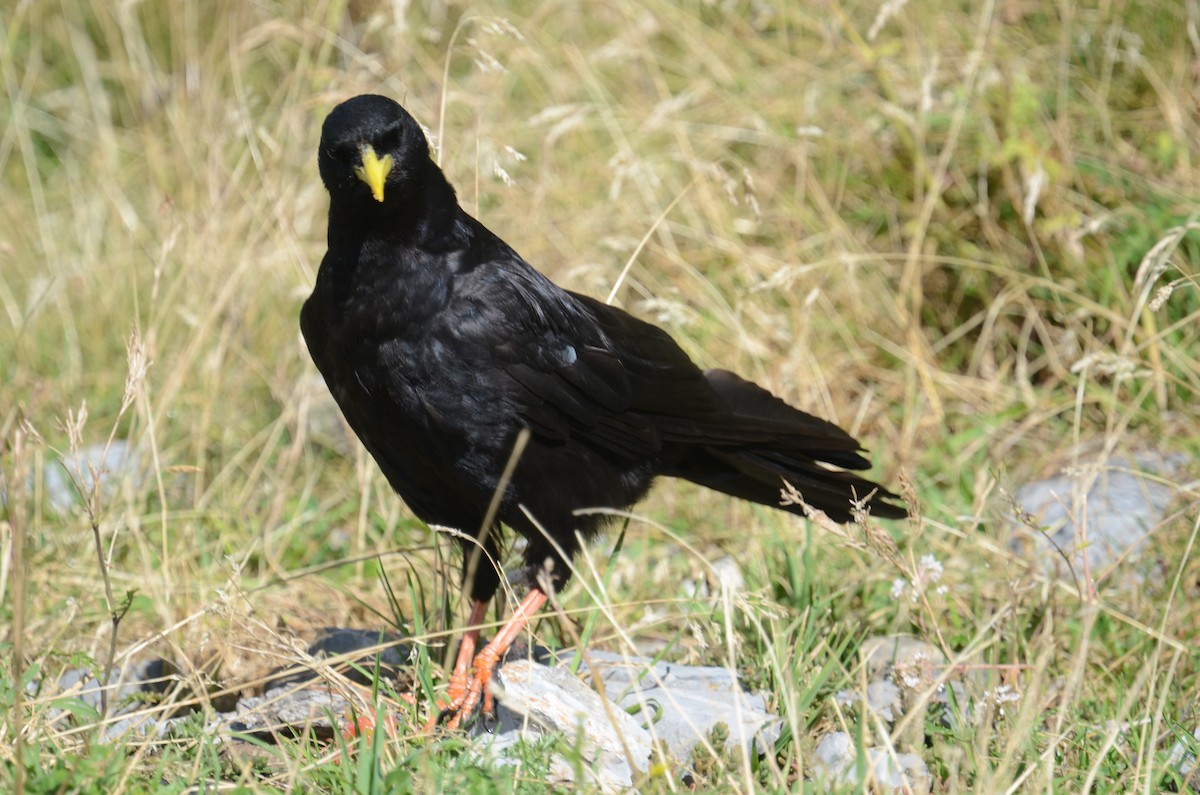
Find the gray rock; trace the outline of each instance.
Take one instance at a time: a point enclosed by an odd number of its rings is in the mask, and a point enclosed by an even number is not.
[[[1012,548],[1042,561],[1048,570],[1062,574],[1068,574],[1068,560],[1078,576],[1082,574],[1084,555],[1093,573],[1097,575],[1136,547],[1162,520],[1176,492],[1176,487],[1162,480],[1171,477],[1187,462],[1186,456],[1142,452],[1132,457],[1117,456],[1108,460],[1082,463],[1078,470],[1024,485],[1013,495],[1019,507],[1043,532],[1023,526],[1017,526]]]
[[[924,761],[918,755],[911,753],[892,754],[885,748],[865,748],[867,781],[874,781],[883,792],[910,790],[915,793],[928,793],[932,785],[932,778]],[[821,738],[815,750],[812,765],[815,780],[828,786],[858,784],[858,750],[852,737],[845,732],[833,732]]]
[[[104,738],[110,741],[130,735],[163,739],[170,737],[178,726],[187,721],[187,717],[164,718],[158,712],[122,718],[107,725],[104,732]]]
[[[711,563],[713,574],[717,583],[723,588],[735,594],[746,591],[746,581],[739,562],[731,555],[727,555]]]
[[[653,741],[662,741],[676,761],[687,762],[698,744],[706,742],[718,724],[727,727],[725,750],[743,749],[762,754],[779,738],[782,722],[767,710],[764,696],[743,692],[735,676],[724,668],[677,665],[599,651],[587,654],[594,671],[582,666],[583,675],[600,675],[608,705],[594,688],[563,667],[549,667],[530,661],[509,662],[496,672],[498,713],[494,736],[484,746],[492,759],[514,758],[517,743],[534,741],[547,732],[562,732],[569,738],[582,737],[591,780],[607,792],[630,788],[637,774],[646,771]],[[573,783],[574,772],[564,759],[552,759],[550,776],[555,783]],[[476,735],[481,735],[484,728],[476,724]]]
[[[299,735],[307,731],[314,737],[323,741],[331,739],[343,729],[343,721],[351,712],[352,701],[323,687],[308,686],[304,687],[281,687],[267,691],[264,695],[243,697],[238,703],[234,713],[223,717],[230,731],[262,737],[268,737],[276,733],[287,735]]]
[[[875,636],[864,641],[860,647],[859,654],[863,659],[868,677],[877,678],[886,674],[890,675],[897,665],[911,667],[920,667],[927,665],[935,668],[943,666],[947,663],[947,658],[938,647],[909,635],[895,635],[891,636]]]
[[[536,742],[543,735],[534,730],[509,730],[485,739],[479,748],[480,753],[487,762],[504,767],[517,765],[520,759],[522,745]],[[549,787],[568,788],[575,783],[575,770],[561,754],[552,754],[548,764],[548,769],[544,777],[544,783]],[[592,782],[604,792],[621,792],[630,789],[632,776],[630,769],[626,768],[615,775],[601,775],[610,780],[604,782],[593,776]]]
[[[826,773],[841,770],[854,762],[857,756],[857,752],[852,737],[846,732],[832,732],[823,736],[818,743],[814,752],[813,764],[819,767],[819,772]]]
[[[906,697],[914,695],[922,702],[926,699],[927,688],[943,675],[949,660],[937,646],[909,635],[874,636],[863,642],[859,652],[869,681],[867,688],[867,705],[891,725],[903,717]],[[984,691],[987,677],[983,671],[969,668],[965,671],[955,671],[929,699],[928,707],[938,706],[936,713],[941,724],[956,730],[960,716],[971,716],[973,695],[977,697]],[[855,689],[838,692],[838,700],[845,704],[857,702],[860,694]],[[913,724],[914,730],[923,725],[923,720]]]
[[[53,683],[31,682],[27,688],[29,695],[45,699],[74,699],[99,715],[102,708],[101,691],[107,687],[109,722],[105,725],[102,738],[113,741],[130,730],[142,735],[154,733],[162,737],[172,721],[164,720],[158,710],[150,710],[148,714],[137,714],[147,710],[145,696],[164,693],[175,680],[173,665],[158,657],[135,665],[114,669],[105,683],[90,669],[79,668],[66,671]],[[46,712],[49,718],[56,719],[71,711],[76,719],[82,717],[78,711],[62,707],[53,707]],[[129,716],[118,720],[111,719]]]
[[[395,683],[409,676],[403,667],[410,662],[413,650],[411,644],[405,643],[402,636],[386,631],[348,628],[326,627],[321,629],[307,650],[307,654],[317,660],[340,659],[338,663],[332,665],[332,670],[358,684],[372,686],[375,679]],[[318,679],[317,667],[305,667],[300,670],[290,669],[278,669],[272,673],[268,687],[273,690]]]
[[[694,594],[699,598],[720,597],[725,590],[732,595],[740,594],[746,591],[746,581],[739,562],[732,555],[727,555],[710,563],[702,578],[695,580],[688,579],[683,582],[683,592],[689,594]]]
[[[634,775],[648,770],[652,744],[650,735],[630,716],[614,704],[606,704],[597,693],[564,668],[552,668],[527,660],[517,660],[499,668],[493,679],[499,703],[493,737],[480,748],[500,760],[510,755],[515,745],[522,741],[530,741],[545,733],[559,732],[570,738],[579,738],[581,754],[588,766],[586,772],[591,782],[607,793],[632,788]],[[574,769],[565,759],[556,756],[551,763],[551,776],[558,783],[574,782]],[[477,722],[475,731],[478,736],[484,729]]]
[[[72,669],[65,672],[59,679],[55,687],[57,696],[74,697],[99,713],[102,706],[101,692],[105,685],[90,669]],[[123,676],[121,669],[115,669],[107,682],[110,714],[120,714],[123,710],[122,704],[141,691],[140,685],[133,676]],[[59,714],[61,710],[51,712]]]

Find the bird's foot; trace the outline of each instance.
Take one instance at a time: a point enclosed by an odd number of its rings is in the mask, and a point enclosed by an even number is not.
[[[432,723],[436,725],[444,720],[446,729],[456,730],[469,718],[482,703],[482,712],[486,719],[494,719],[495,711],[494,698],[489,687],[496,666],[506,650],[491,642],[473,660],[471,678],[461,686],[461,690],[455,690],[452,681],[449,705],[433,717]]]
[[[450,704],[431,718],[425,729],[431,730],[444,721],[447,729],[458,729],[482,703],[485,716],[494,717],[495,709],[494,699],[489,687],[495,669],[533,616],[549,599],[544,591],[534,587],[517,608],[509,621],[491,641],[476,655],[464,658],[464,652],[468,651],[468,641],[466,637],[451,679]],[[468,661],[472,672],[469,681],[466,677]],[[457,684],[466,681],[465,686]]]
[[[425,726],[425,732],[432,732],[455,705],[463,703],[470,689],[472,668],[479,642],[480,632],[480,624],[484,619],[488,603],[476,600],[473,606],[468,628],[465,632],[457,654],[455,665],[450,677],[448,691],[445,698],[436,702],[434,711]]]
[[[452,714],[457,712],[467,699],[474,677],[468,677],[465,668],[461,671],[457,666],[450,679],[447,693],[435,701],[433,714],[429,718],[424,727],[426,732],[431,732],[445,721],[448,727],[453,728],[458,725],[447,720]]]

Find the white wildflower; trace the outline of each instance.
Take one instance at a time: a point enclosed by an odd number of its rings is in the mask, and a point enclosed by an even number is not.
[[[933,554],[926,554],[919,560],[918,579],[927,584],[932,584],[939,581],[944,571],[943,565]]]
[[[992,692],[992,696],[994,703],[998,704],[1009,703],[1014,703],[1020,700],[1021,695],[1012,685],[998,685]]]
[[[983,699],[985,703],[989,702],[997,708],[997,714],[1003,718],[1006,714],[1005,704],[1016,704],[1021,699],[1021,694],[1013,685],[1002,684],[989,691],[985,691],[983,695]]]
[[[897,600],[907,594],[909,601],[915,604],[940,580],[944,572],[943,564],[932,554],[926,554],[920,558],[911,583],[903,578],[897,578],[892,582],[891,592],[892,598]],[[941,596],[948,592],[948,587],[943,585],[931,590],[934,595]]]
[[[926,653],[918,653],[906,660],[897,661],[894,665],[893,672],[898,684],[903,687],[912,690],[933,680],[933,662]]]

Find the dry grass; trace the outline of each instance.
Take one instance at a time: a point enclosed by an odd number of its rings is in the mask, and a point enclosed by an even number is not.
[[[700,363],[734,368],[866,440],[883,481],[908,476],[922,516],[894,532],[899,549],[853,532],[839,536],[681,485],[662,486],[632,523],[621,556],[595,549],[562,602],[609,649],[668,643],[675,658],[726,664],[775,695],[793,739],[761,765],[718,757],[703,783],[719,791],[788,790],[803,776],[818,733],[845,721],[882,746],[905,738],[833,704],[832,693],[860,682],[855,653],[865,635],[909,631],[943,648],[955,663],[1017,686],[1020,702],[918,747],[943,791],[1151,791],[1174,784],[1162,755],[1196,720],[1196,486],[1183,484],[1177,512],[1152,533],[1142,587],[1047,582],[1006,546],[1007,491],[1056,467],[1145,447],[1200,451],[1200,215],[1200,9],[1195,2],[919,5],[618,2],[601,8],[548,0],[507,4],[97,2],[31,0],[0,18],[0,238],[1,486],[0,616],[4,616],[3,771],[53,790],[55,764],[92,789],[118,792],[222,778],[250,786],[346,791],[362,784],[305,747],[283,748],[264,766],[222,759],[203,733],[168,746],[96,744],[92,720],[69,721],[10,685],[18,668],[47,679],[83,660],[166,655],[189,682],[249,688],[275,664],[308,664],[296,643],[318,625],[395,626],[423,640],[440,639],[455,594],[446,562],[329,412],[295,323],[323,252],[325,201],[313,158],[322,116],[341,98],[368,91],[396,96],[437,136],[441,161],[466,206],[560,284],[615,300],[669,327]],[[50,509],[39,474],[62,450],[127,439],[148,464],[145,478],[88,495],[67,516]],[[401,766],[418,789],[537,789],[535,774],[481,775],[452,747],[411,734],[380,750],[383,770]],[[740,558],[751,594],[728,602],[686,588],[728,550]],[[909,604],[889,592],[930,553],[944,563],[947,594]],[[570,642],[570,632],[550,618],[539,629],[550,642]],[[135,332],[145,372],[126,348]]]

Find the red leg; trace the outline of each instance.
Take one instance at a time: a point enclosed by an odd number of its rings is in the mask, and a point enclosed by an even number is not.
[[[464,697],[469,683],[469,673],[471,665],[475,657],[480,635],[480,626],[485,619],[488,605],[486,601],[474,600],[466,629],[457,653],[455,666],[451,675],[448,696],[451,703]]]
[[[459,702],[465,698],[469,683],[469,672],[478,647],[480,632],[480,626],[485,619],[488,603],[480,600],[474,600],[466,628],[457,653],[455,665],[450,678],[447,696],[449,705]],[[432,731],[439,722],[443,708],[440,704],[425,726],[425,731]]]
[[[495,637],[474,657],[472,677],[461,697],[456,697],[442,714],[450,716],[446,724],[449,729],[457,729],[464,718],[472,714],[482,698],[485,712],[490,713],[494,707],[492,696],[488,688],[494,669],[534,615],[548,600],[548,595],[535,586],[519,605],[510,619]],[[456,675],[459,667],[456,663]],[[458,662],[462,661],[461,653]]]

